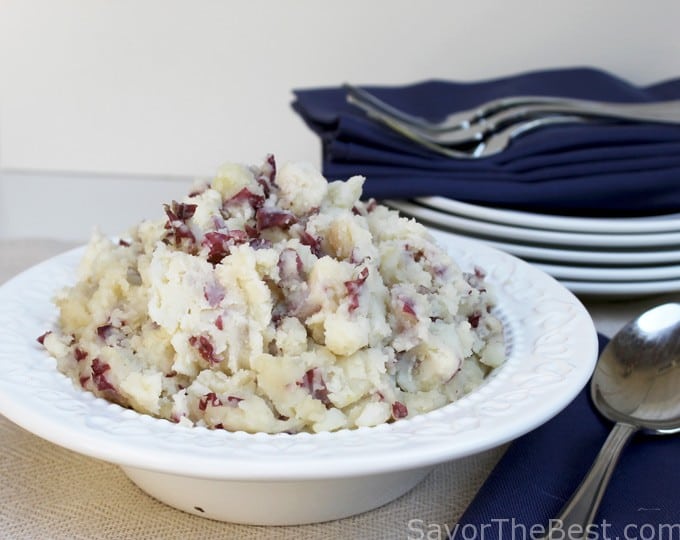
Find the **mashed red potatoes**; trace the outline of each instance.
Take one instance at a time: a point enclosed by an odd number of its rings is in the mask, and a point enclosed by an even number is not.
[[[118,244],[95,234],[80,265],[77,285],[62,292],[56,300],[60,313],[58,329],[40,338],[63,372],[92,393],[141,412],[185,424],[252,432],[315,432],[376,425],[434,409],[453,401],[478,386],[488,372],[504,361],[502,324],[489,312],[493,301],[480,270],[465,274],[431,239],[424,227],[372,201],[360,202],[363,177],[328,183],[313,167],[288,163],[278,170],[271,155],[260,168],[226,164],[211,182],[199,185],[182,201],[165,205],[165,219],[139,224]]]

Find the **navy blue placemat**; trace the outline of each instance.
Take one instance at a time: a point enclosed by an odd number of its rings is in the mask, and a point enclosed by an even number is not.
[[[512,443],[457,524],[459,535],[464,529],[469,533],[487,530],[486,538],[529,538],[531,527],[536,532],[558,514],[592,464],[612,425],[597,414],[591,404],[587,387],[564,411],[547,423]],[[611,480],[589,538],[629,538],[680,539],[680,437],[642,435],[638,434],[625,450]],[[606,338],[600,336],[600,349],[606,344]]]

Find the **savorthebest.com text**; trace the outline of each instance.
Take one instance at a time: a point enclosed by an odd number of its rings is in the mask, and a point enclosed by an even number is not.
[[[592,524],[584,529],[581,525],[564,526],[557,520],[553,520],[549,523],[528,525],[519,522],[514,518],[505,518],[491,519],[487,524],[449,524],[428,523],[421,519],[408,520],[406,540],[543,540],[552,526],[551,540],[680,540],[680,521],[669,523],[631,523],[624,526],[619,533],[613,532],[611,523],[606,520]]]

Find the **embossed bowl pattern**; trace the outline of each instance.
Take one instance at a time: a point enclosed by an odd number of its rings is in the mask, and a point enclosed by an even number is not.
[[[585,385],[594,367],[597,354],[596,332],[587,311],[573,295],[548,275],[520,260],[475,241],[440,231],[430,231],[464,269],[484,268],[498,298],[497,313],[504,323],[508,360],[477,389],[456,402],[432,412],[375,427],[316,434],[252,434],[185,427],[128,410],[74,387],[70,380],[56,370],[56,362],[36,343],[36,337],[55,324],[57,312],[51,301],[57,291],[75,280],[75,269],[84,249],[78,248],[32,267],[0,287],[0,412],[20,426],[49,441],[85,455],[120,465],[132,480],[154,496],[183,510],[216,519],[249,523],[292,524],[326,520],[357,513],[383,504],[412,488],[434,465],[501,445],[542,424],[563,409]],[[282,500],[294,491],[296,503]],[[216,497],[222,497],[223,504],[210,503]],[[224,492],[229,492],[234,499],[230,505]]]

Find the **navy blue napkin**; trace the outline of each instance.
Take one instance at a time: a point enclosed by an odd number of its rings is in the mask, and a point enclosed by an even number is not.
[[[590,467],[612,426],[594,411],[586,389],[560,414],[547,423],[512,443],[458,523],[458,531],[479,531],[486,524],[487,538],[522,538],[520,531],[528,531],[524,538],[531,538],[528,533],[532,526],[544,526],[557,515]],[[624,452],[605,495],[590,538],[680,538],[680,437],[636,435]],[[600,335],[600,349],[608,341]]]
[[[649,215],[680,211],[680,126],[648,123],[607,125],[601,124],[582,124],[551,126],[518,138],[505,152],[478,160],[453,160],[417,145],[368,118],[359,109],[347,104],[343,88],[295,89],[294,109],[321,138],[324,174],[332,180],[356,174],[366,175],[365,196],[381,199],[441,195],[473,203],[550,213],[585,215]],[[650,102],[680,98],[680,78],[645,87],[638,87],[605,72],[587,67],[534,72],[482,82],[464,83],[434,80],[401,87],[365,87],[378,97],[412,114],[435,120],[455,111],[469,108],[487,100],[510,95],[551,95],[619,102]]]

